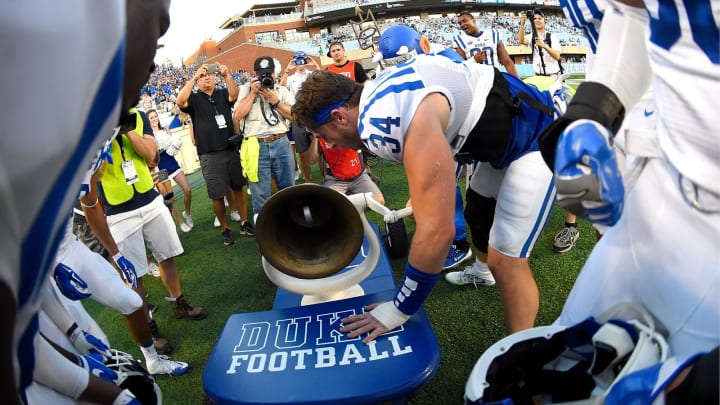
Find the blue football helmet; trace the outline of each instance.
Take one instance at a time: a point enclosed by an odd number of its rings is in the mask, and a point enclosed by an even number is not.
[[[411,59],[418,54],[423,54],[424,50],[421,46],[422,37],[416,30],[404,25],[399,25],[388,28],[384,31],[380,38],[378,47],[379,53],[375,56],[384,68],[396,65]]]
[[[296,65],[303,65],[307,63],[307,58],[308,60],[307,54],[303,51],[296,51],[293,56],[293,61],[294,61]]]

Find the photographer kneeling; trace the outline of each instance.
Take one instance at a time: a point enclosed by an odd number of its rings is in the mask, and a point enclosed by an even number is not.
[[[237,132],[243,132],[244,138],[241,148],[242,165],[248,178],[253,201],[253,212],[256,217],[271,194],[271,180],[274,176],[278,190],[294,185],[295,164],[289,140],[286,135],[290,125],[291,115],[291,108],[294,103],[294,98],[287,88],[276,84],[276,69],[280,65],[270,57],[263,56],[256,59],[254,65],[255,77],[240,88],[238,99],[234,109],[233,120]]]

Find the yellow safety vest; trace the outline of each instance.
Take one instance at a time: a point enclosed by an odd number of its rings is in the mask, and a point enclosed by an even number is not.
[[[135,192],[144,193],[150,190],[155,185],[146,162],[132,147],[131,143],[126,134],[121,134],[111,143],[110,153],[112,157],[113,163],[106,165],[104,172],[101,178],[101,182],[106,201],[112,205],[118,205],[127,202],[134,196]],[[132,185],[128,185],[125,178],[122,167],[123,160],[129,161],[133,161],[138,177],[138,181]],[[141,115],[134,107],[129,111],[136,114],[136,127],[134,132],[143,137],[143,120]]]

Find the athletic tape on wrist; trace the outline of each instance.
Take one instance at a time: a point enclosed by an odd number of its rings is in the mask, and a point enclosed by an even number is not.
[[[406,265],[405,275],[396,293],[394,301],[395,306],[402,312],[407,315],[412,315],[419,309],[439,278],[441,277],[441,273],[431,274],[423,272],[415,268],[408,262]]]
[[[389,330],[392,330],[399,326],[404,324],[411,316],[403,313],[395,306],[394,302],[389,301],[380,304],[371,311],[370,314]]]

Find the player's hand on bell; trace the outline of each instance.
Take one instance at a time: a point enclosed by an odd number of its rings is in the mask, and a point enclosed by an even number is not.
[[[351,316],[341,319],[343,325],[339,331],[343,333],[347,333],[349,338],[355,338],[365,334],[369,335],[363,339],[363,343],[367,344],[374,340],[381,335],[390,330],[368,312],[380,305],[380,303],[364,306],[365,313]]]
[[[611,226],[619,220],[624,202],[624,187],[612,145],[613,134],[609,129],[592,120],[582,119],[572,123],[560,134],[556,148],[554,171],[558,204],[567,210],[594,223]]]

